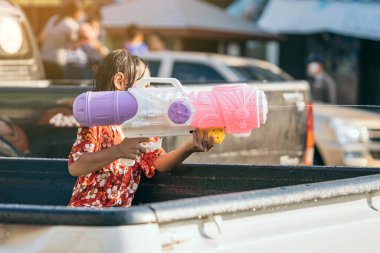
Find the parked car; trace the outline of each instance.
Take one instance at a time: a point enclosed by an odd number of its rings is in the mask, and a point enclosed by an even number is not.
[[[36,40],[24,13],[19,6],[8,1],[0,1],[0,51],[0,73],[1,81],[14,80],[16,76],[18,80],[37,80],[46,78],[41,57]]]
[[[368,166],[375,167],[380,165],[380,114],[354,108],[343,108],[333,105],[328,105],[315,104],[313,108],[315,144],[314,164],[318,165],[355,166]],[[253,81],[270,82],[289,81],[294,79],[289,75],[276,66],[267,62],[263,61],[244,58],[204,53],[178,52],[173,52],[165,51],[156,53],[155,52],[144,55],[143,57],[148,60],[154,76],[163,77],[174,77],[185,83],[204,82],[249,82]]]
[[[249,58],[236,57],[219,54],[192,52],[159,51],[161,52],[152,52],[142,55],[148,61],[152,76],[161,77],[175,77],[183,83],[212,83],[251,82],[276,82],[293,80],[293,78],[275,65],[265,61]]]
[[[314,163],[322,165],[332,165],[378,167],[380,166],[380,114],[362,109],[334,106],[316,103],[313,108],[314,112],[314,124],[315,142],[316,146],[315,150]]]

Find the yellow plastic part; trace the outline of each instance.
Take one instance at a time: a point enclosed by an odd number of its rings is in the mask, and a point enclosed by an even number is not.
[[[214,138],[214,143],[217,144],[221,144],[223,141],[225,137],[225,132],[224,128],[209,128],[210,129],[207,129],[208,133],[208,137],[209,141],[210,139],[211,134]],[[205,131],[205,129],[201,131],[203,136],[203,131]]]

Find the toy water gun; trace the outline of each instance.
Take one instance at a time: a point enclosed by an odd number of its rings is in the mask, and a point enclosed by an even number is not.
[[[121,125],[122,131],[126,138],[147,137],[156,137],[188,135],[197,128],[202,130],[207,129],[209,136],[213,135],[215,143],[219,144],[223,141],[225,134],[250,135],[252,130],[260,127],[266,120],[268,109],[266,97],[263,91],[256,89],[245,84],[221,85],[214,86],[209,90],[187,91],[176,78],[142,78],[138,86],[124,91],[87,92],[79,95],[74,102],[73,109],[74,116],[80,125],[87,126],[114,125]],[[164,86],[157,88],[146,88],[145,83],[152,83],[171,84],[171,87]]]

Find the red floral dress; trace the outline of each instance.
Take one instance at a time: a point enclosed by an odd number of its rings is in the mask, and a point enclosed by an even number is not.
[[[142,170],[149,179],[155,175],[155,168],[153,164],[156,158],[164,152],[162,148],[152,152],[148,152],[144,154],[137,160],[133,166],[129,167],[124,164],[120,159],[116,160],[97,171],[85,175],[79,176],[74,187],[69,206],[76,207],[80,206],[85,207],[105,207],[130,206],[140,181],[141,172]],[[112,146],[120,143],[122,139],[116,126],[100,126],[98,127],[79,127],[77,134],[77,139],[70,152],[68,161],[69,165],[76,161],[80,155],[86,152],[95,152]],[[157,142],[157,138],[152,138],[152,141]]]

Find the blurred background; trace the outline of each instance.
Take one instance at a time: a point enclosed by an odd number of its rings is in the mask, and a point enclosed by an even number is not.
[[[64,137],[62,126],[71,129],[64,135],[71,136],[77,126],[72,114],[72,100],[81,87],[74,84],[90,84],[97,67],[104,56],[111,50],[123,48],[141,56],[148,62],[153,77],[176,77],[184,84],[195,85],[218,84],[242,82],[260,86],[267,93],[269,108],[268,122],[265,129],[253,133],[253,140],[246,140],[243,146],[240,139],[230,140],[231,146],[223,146],[227,150],[216,150],[212,161],[221,162],[223,154],[227,162],[334,165],[361,166],[380,166],[380,1],[359,0],[50,0],[11,0],[25,12],[27,21],[19,14],[12,21],[3,15],[0,26],[0,79],[11,83],[1,83],[0,102],[0,122],[9,127],[11,121],[23,127],[30,141],[30,150],[26,147],[19,153],[42,157],[65,157],[72,142],[68,136],[65,145],[51,134],[49,141],[40,126],[44,126]],[[35,103],[47,102],[39,111],[31,112],[32,96]],[[0,0],[0,8],[11,9],[7,0]],[[26,85],[25,80],[31,80],[28,89],[15,89]],[[8,142],[13,135],[0,133]],[[64,83],[64,92],[54,90]],[[43,92],[30,87],[46,87]],[[42,141],[49,144],[40,148]],[[196,161],[203,161],[198,156],[194,156]]]
[[[380,42],[380,1],[368,0],[179,0],[175,1],[165,0],[84,0],[85,6],[100,9],[103,34],[102,38],[110,49],[122,47],[125,36],[125,27],[132,23],[138,24],[146,35],[159,33],[167,49],[176,50],[213,52],[258,58],[274,63],[297,79],[306,79],[305,60],[310,53],[317,53],[323,56],[326,70],[330,73],[337,83],[337,103],[342,104],[379,104],[380,94],[380,86],[376,85],[380,80]],[[61,0],[14,0],[13,2],[20,4],[30,20],[34,33],[38,35],[49,18],[59,11]]]

